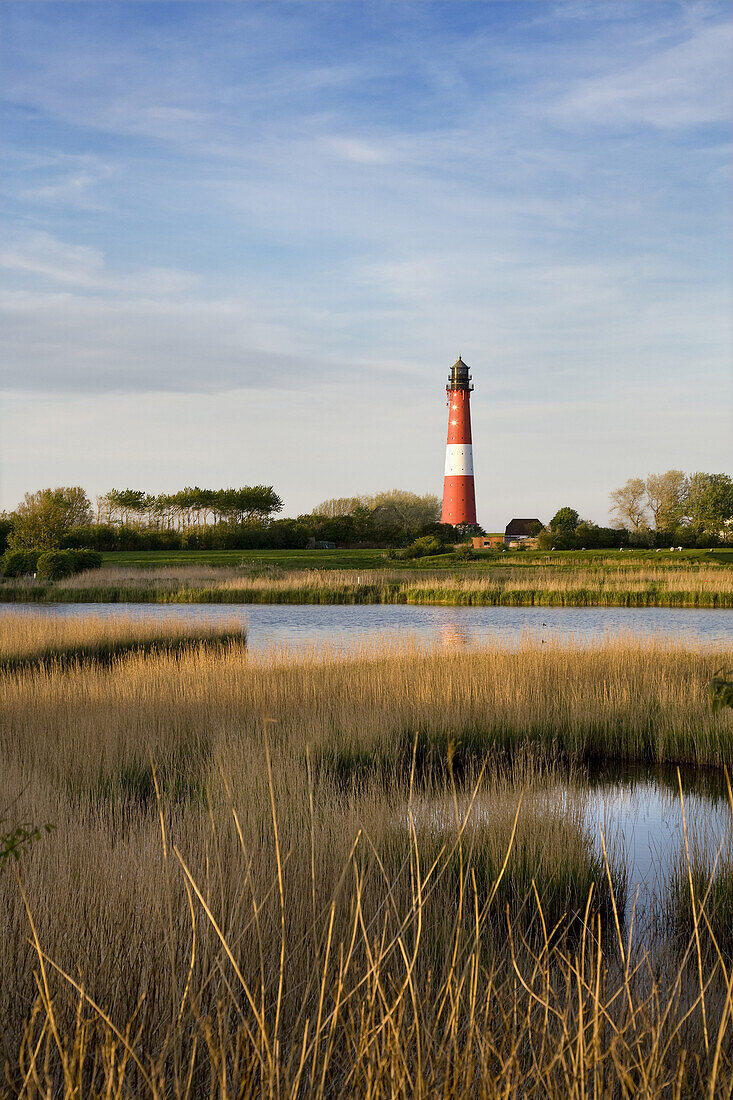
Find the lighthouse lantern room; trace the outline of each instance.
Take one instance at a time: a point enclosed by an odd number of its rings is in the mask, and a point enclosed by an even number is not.
[[[476,524],[476,515],[470,409],[470,394],[473,388],[468,367],[460,358],[452,365],[446,389],[449,412],[443,497],[441,522],[455,526]]]

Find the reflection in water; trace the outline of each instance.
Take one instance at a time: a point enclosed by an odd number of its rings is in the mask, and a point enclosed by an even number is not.
[[[588,787],[584,812],[586,822],[599,844],[602,829],[609,850],[617,861],[627,869],[629,888],[629,907],[635,906],[637,918],[642,928],[654,919],[668,894],[672,874],[683,857],[685,842],[685,821],[691,847],[701,846],[712,855],[730,844],[733,834],[731,809],[722,784],[710,773],[696,784],[689,773],[683,783],[683,799],[675,781],[657,771],[611,777],[605,782]]]
[[[625,869],[628,884],[626,920],[627,928],[633,914],[636,940],[654,928],[663,914],[673,873],[684,857],[686,823],[691,850],[699,849],[707,853],[712,867],[718,849],[730,853],[733,842],[733,817],[723,774],[710,770],[685,769],[682,773],[682,799],[675,768],[609,767],[568,783],[552,782],[546,792],[560,815],[580,805],[582,818],[601,856],[604,839],[611,864]]]
[[[672,875],[685,866],[685,823],[691,853],[703,853],[711,870],[720,852],[728,867],[733,856],[733,817],[724,775],[716,770],[681,769],[682,799],[676,767],[626,766],[563,776],[557,769],[548,775],[530,770],[523,779],[517,775],[514,789],[486,780],[486,786],[473,800],[471,791],[463,792],[460,819],[469,811],[474,822],[488,828],[505,814],[510,803],[513,817],[520,791],[524,790],[524,807],[541,815],[547,812],[585,830],[602,863],[604,840],[611,868],[623,871],[627,883],[625,921],[627,933],[633,920],[634,942],[651,944],[657,932],[665,932]],[[455,825],[453,805],[443,792],[413,803],[413,811],[421,821],[452,836]]]
[[[471,634],[466,624],[461,622],[456,623],[446,623],[439,626],[437,635],[437,639],[440,645],[445,648],[452,649],[465,648],[471,641]]]

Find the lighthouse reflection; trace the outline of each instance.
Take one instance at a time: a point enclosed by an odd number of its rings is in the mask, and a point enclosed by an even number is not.
[[[446,649],[455,648],[465,648],[472,642],[472,633],[464,622],[457,621],[452,623],[444,623],[440,625],[437,636],[440,645]]]

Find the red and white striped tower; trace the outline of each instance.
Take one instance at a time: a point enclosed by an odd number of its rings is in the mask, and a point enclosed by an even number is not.
[[[443,499],[441,523],[455,525],[477,524],[476,516],[470,410],[471,377],[468,367],[459,356],[457,363],[453,364],[446,389],[449,412]]]

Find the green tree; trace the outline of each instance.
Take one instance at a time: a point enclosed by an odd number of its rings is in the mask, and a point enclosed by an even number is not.
[[[733,516],[733,479],[725,474],[713,474],[698,472],[690,476],[687,503],[687,509],[692,527],[699,534],[720,536],[726,532],[726,528]]]
[[[92,522],[92,508],[83,487],[69,487],[49,488],[26,494],[24,499],[18,506],[13,517],[13,528],[7,544],[12,548],[57,549],[69,528],[84,526]]]
[[[275,492],[272,486],[257,485],[243,487],[239,489],[228,489],[219,491],[216,495],[216,508],[223,517],[234,524],[240,524],[258,521],[260,522],[281,511],[283,507],[282,499]]]
[[[580,548],[592,549],[600,545],[600,528],[595,524],[590,521],[585,520],[581,520],[576,527],[574,534],[576,546]]]
[[[373,494],[329,499],[318,504],[311,515],[330,519],[350,516],[355,520],[355,536],[367,539],[382,539],[386,535],[393,538],[401,534],[406,537],[438,523],[440,518],[441,502],[435,494],[417,494],[408,490],[392,489]]]
[[[143,490],[137,490],[128,488],[118,493],[118,501],[120,506],[123,510],[123,523],[139,526],[147,510],[147,493]]]
[[[74,550],[50,550],[40,555],[37,562],[36,573],[39,578],[55,580],[71,576],[77,571]]]
[[[563,507],[555,514],[546,527],[540,529],[536,536],[538,549],[571,549],[575,544],[575,536],[576,528],[579,522],[579,515],[577,511],[569,507]]]
[[[439,522],[441,511],[441,502],[435,494],[428,493],[423,495],[404,490],[393,489],[375,494],[367,501],[374,514],[374,519],[377,526],[383,525],[379,516],[380,511],[386,518],[391,513],[397,521],[386,520],[385,526],[402,526],[410,528],[419,528]]]
[[[140,525],[142,518],[148,511],[148,497],[145,491],[128,488],[122,490],[112,489],[102,496],[97,498],[98,509],[97,511],[98,523],[103,515],[107,522],[119,524],[126,526],[131,524]]]
[[[312,515],[327,518],[334,518],[347,516],[353,514],[355,509],[359,507],[368,508],[370,499],[369,497],[363,495],[357,496],[337,498],[331,498],[322,502],[313,509]]]
[[[4,552],[7,548],[8,540],[13,528],[13,517],[4,511],[0,513],[0,553]]]
[[[430,556],[445,553],[448,548],[441,541],[434,537],[426,536],[417,539],[408,546],[402,553],[403,558],[414,558]]]
[[[645,483],[647,504],[653,518],[656,531],[671,531],[679,525],[686,513],[689,485],[687,477],[682,470],[672,469],[660,474],[648,474]]]
[[[557,512],[548,525],[551,532],[558,536],[572,537],[579,522],[579,514],[575,509],[568,507],[563,507]]]

